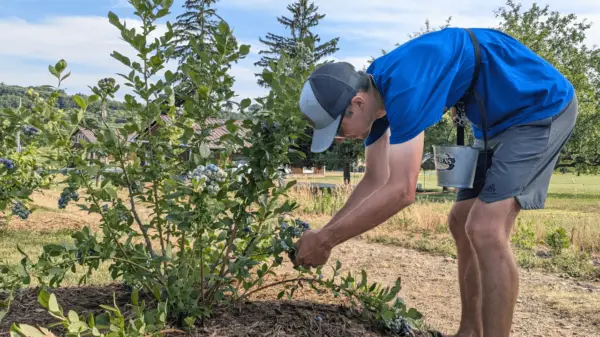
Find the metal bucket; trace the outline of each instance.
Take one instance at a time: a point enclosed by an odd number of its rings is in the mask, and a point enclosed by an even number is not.
[[[437,182],[438,186],[460,188],[472,188],[476,170],[479,150],[468,146],[456,146],[452,145],[440,146],[433,145],[435,167],[437,175]]]

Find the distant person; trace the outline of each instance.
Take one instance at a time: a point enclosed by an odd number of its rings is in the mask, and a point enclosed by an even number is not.
[[[348,63],[339,62],[326,64],[314,71],[305,84],[300,97],[300,108],[314,126],[311,151],[321,152],[329,148],[336,135],[346,138],[365,140],[367,171],[342,209],[321,230],[309,231],[297,242],[297,264],[307,267],[321,266],[326,263],[334,247],[377,226],[413,203],[423,152],[425,130],[440,121],[446,107],[464,106],[476,139],[474,146],[482,149],[486,143],[491,151],[489,160],[481,154],[473,189],[459,189],[449,217],[449,227],[457,245],[459,282],[462,305],[461,321],[456,336],[509,337],[519,287],[518,272],[509,244],[509,237],[516,218],[521,209],[531,210],[544,208],[549,182],[559,154],[572,132],[579,111],[574,87],[558,70],[511,36],[492,29],[445,28],[413,39],[374,61],[365,72],[358,72]]]
[[[348,165],[345,165],[343,170],[344,184],[346,184],[346,185],[350,184],[351,177],[350,168]]]

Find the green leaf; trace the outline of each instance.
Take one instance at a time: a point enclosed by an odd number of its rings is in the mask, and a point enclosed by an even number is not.
[[[79,322],[79,317],[75,311],[71,310],[69,310],[68,314],[68,318],[71,323],[74,323]]]
[[[361,272],[361,283],[360,281],[361,287],[366,287],[367,285],[367,274],[365,270],[363,269]]]
[[[77,95],[74,95],[73,98],[75,102],[81,109],[85,110],[87,108],[87,104],[85,100],[81,97]]]
[[[50,293],[48,293],[45,289],[41,289],[39,293],[38,294],[38,301],[40,304],[40,305],[46,309],[48,309],[49,305]]]
[[[88,105],[93,103],[97,101],[98,99],[99,101],[99,96],[95,94],[88,97]]]
[[[45,337],[45,335],[39,330],[32,326],[25,324],[20,324],[19,327],[22,333],[27,337]]]
[[[129,58],[123,55],[116,51],[113,51],[112,55],[111,53],[111,56],[125,65],[129,67],[131,66],[131,62]]]
[[[156,19],[161,18],[169,14],[169,10],[165,8],[164,8],[160,10],[159,10],[156,15]]]
[[[230,28],[226,21],[220,21],[222,22],[218,25],[218,29],[220,33],[224,35],[228,35],[230,32]]]
[[[60,74],[61,73],[66,69],[67,65],[66,61],[62,59],[56,63],[55,67],[56,71]]]
[[[249,54],[250,50],[250,45],[242,45],[241,44],[239,53],[243,56]]]
[[[62,313],[59,305],[58,304],[55,294],[51,293],[50,296],[48,304],[48,311],[56,315],[62,315]]]
[[[240,105],[243,110],[244,109],[251,105],[251,99],[247,98],[246,98],[244,99],[240,102]]]
[[[138,288],[136,288],[132,291],[131,300],[133,305],[138,306],[139,306],[139,292]]]
[[[387,321],[388,321],[394,318],[394,312],[390,310],[385,310],[382,316]]]
[[[98,306],[104,309],[112,312],[119,313],[119,310],[116,308],[106,305],[101,304],[101,305]]]
[[[69,72],[61,78],[61,81],[63,81],[68,78],[71,74],[71,72]]]
[[[116,199],[117,197],[117,193],[112,187],[108,186],[106,188],[105,186],[105,191],[111,198]]]
[[[88,323],[89,327],[94,328],[95,328],[96,325],[95,320],[93,313],[89,313],[88,319]]]
[[[184,321],[186,325],[186,326],[190,327],[194,327],[196,320],[196,319],[197,318],[189,316],[191,317],[185,317]]]
[[[209,158],[211,154],[210,148],[209,147],[207,143],[202,143],[200,146],[200,154],[202,157],[203,158]]]
[[[107,314],[105,313],[101,314],[96,317],[96,327],[98,327],[100,329],[105,329],[109,327],[109,318]]]
[[[420,319],[424,316],[422,314],[415,309],[414,308],[410,308],[406,314],[405,316],[409,318],[416,319]]]
[[[49,64],[48,68],[51,74],[55,76],[57,78],[61,77],[60,76],[59,72],[58,72],[54,66],[50,65]]]
[[[120,30],[122,27],[122,26],[117,15],[111,11],[109,11],[108,15],[109,21],[111,24],[119,28]]]

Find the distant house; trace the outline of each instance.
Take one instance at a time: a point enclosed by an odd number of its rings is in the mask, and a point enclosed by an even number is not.
[[[208,118],[205,124],[214,126],[206,139],[208,142],[208,147],[215,157],[217,151],[224,149],[224,146],[220,142],[221,137],[229,133],[226,127],[227,119]],[[174,123],[169,115],[161,114],[158,120],[153,121],[152,123],[139,134],[130,134],[127,141],[147,143],[144,139],[144,135],[150,133],[151,135],[156,133],[161,126],[166,124],[168,125]],[[235,124],[239,127],[238,131],[241,137],[245,137],[248,131],[242,127],[242,121],[235,121]],[[242,161],[246,159],[241,153],[235,153],[229,159],[233,161]],[[190,159],[193,149],[189,148],[188,150],[181,154],[181,158],[186,161]],[[197,123],[193,127],[196,133],[200,133],[202,129]],[[249,147],[252,145],[244,140],[244,146]],[[181,144],[181,147],[187,148],[188,144]]]
[[[78,127],[76,131],[71,135],[72,146],[75,148],[82,148],[82,142],[89,143],[93,143],[98,142],[95,133],[91,130],[82,127]],[[95,152],[91,152],[87,154],[86,160],[93,160],[95,156]]]
[[[78,129],[73,133],[71,137],[73,144],[73,146],[79,147],[82,141],[86,142],[87,143],[93,143],[97,141],[97,139],[93,131],[82,127],[78,127]]]

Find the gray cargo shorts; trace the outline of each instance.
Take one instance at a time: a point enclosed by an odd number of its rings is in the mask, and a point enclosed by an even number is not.
[[[523,210],[540,209],[544,208],[550,181],[560,152],[572,133],[578,114],[578,102],[576,96],[558,115],[530,123],[516,125],[488,140],[488,156],[483,152],[484,145],[483,140],[476,139],[473,147],[481,149],[477,165],[476,173],[472,189],[459,189],[457,194],[456,201],[461,201],[476,198],[488,203],[515,197]],[[484,157],[488,160],[487,172],[484,172]]]

